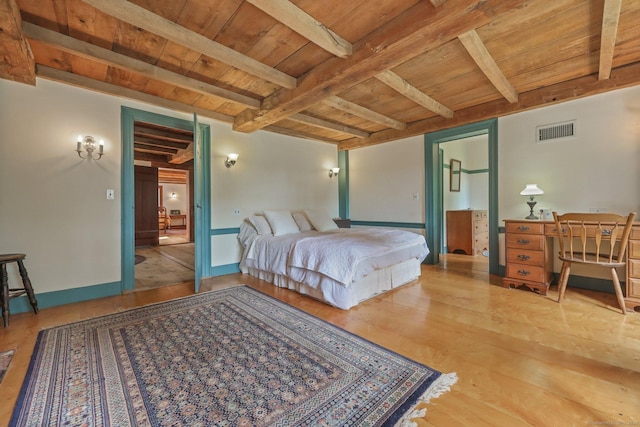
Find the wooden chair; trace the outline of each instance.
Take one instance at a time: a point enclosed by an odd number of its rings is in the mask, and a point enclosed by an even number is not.
[[[165,207],[158,207],[158,212],[159,230],[163,230],[166,234],[166,230],[170,228],[171,221],[169,215],[167,215],[167,212]]]
[[[564,295],[571,269],[571,263],[579,263],[609,268],[612,278],[616,296],[623,314],[626,314],[624,298],[616,268],[625,266],[625,253],[632,226],[636,213],[631,213],[627,216],[605,213],[569,213],[562,215],[553,212],[560,248],[559,259],[563,262],[558,285],[558,302],[560,303]]]
[[[27,255],[24,254],[0,254],[1,279],[0,288],[0,301],[2,308],[2,314],[4,327],[9,327],[9,313],[10,299],[16,297],[26,294],[33,309],[36,314],[39,312],[35,295],[23,261]],[[17,263],[19,272],[21,276],[23,284],[23,288],[10,288],[8,282],[8,277],[6,265],[13,262]]]

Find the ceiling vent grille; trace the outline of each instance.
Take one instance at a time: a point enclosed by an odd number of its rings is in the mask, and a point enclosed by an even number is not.
[[[563,140],[575,137],[576,133],[576,120],[572,120],[566,122],[553,124],[549,125],[539,126],[536,129],[536,143],[544,143],[554,141]]]

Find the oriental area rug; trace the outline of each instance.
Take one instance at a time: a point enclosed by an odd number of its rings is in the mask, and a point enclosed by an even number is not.
[[[412,408],[442,394],[457,380],[455,374],[444,374],[367,341],[251,288],[242,286],[208,292],[40,331],[28,371],[10,422],[11,426],[74,425],[97,426],[340,426],[344,425],[363,426],[410,425]]]

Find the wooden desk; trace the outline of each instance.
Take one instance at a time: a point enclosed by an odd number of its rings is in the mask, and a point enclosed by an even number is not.
[[[174,214],[170,216],[171,221],[170,226],[171,228],[182,229],[186,229],[186,214],[180,214],[178,215]],[[175,220],[176,221],[181,221],[181,224],[176,224]]]
[[[557,255],[553,249],[553,238],[558,237],[554,221],[528,220],[505,220],[505,245],[506,251],[505,264],[506,274],[503,280],[503,287],[516,288],[525,287],[535,292],[546,295],[553,278],[553,270],[554,260]],[[626,279],[625,304],[628,310],[637,310],[640,306],[640,221],[633,225],[629,240],[626,258]]]

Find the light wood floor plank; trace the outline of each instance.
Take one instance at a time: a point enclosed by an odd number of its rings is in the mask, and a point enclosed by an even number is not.
[[[562,304],[555,303],[557,294],[553,289],[548,296],[502,288],[500,278],[486,274],[486,262],[476,257],[448,256],[442,266],[423,266],[423,275],[418,281],[363,303],[347,312],[284,289],[280,289],[246,275],[236,274],[207,279],[202,290],[245,284],[376,343],[443,372],[456,372],[459,379],[450,392],[429,403],[426,417],[417,421],[417,426],[537,426],[632,425],[640,422],[640,313],[622,316],[617,310],[614,295],[569,288]],[[7,424],[25,375],[38,331],[45,328],[193,294],[193,283],[188,283],[41,310],[40,314],[22,313],[11,315],[11,327],[0,330],[0,350],[15,348],[17,353],[0,388],[0,426]]]

